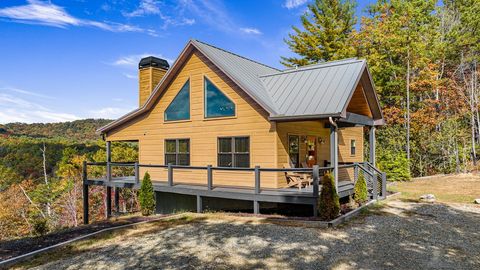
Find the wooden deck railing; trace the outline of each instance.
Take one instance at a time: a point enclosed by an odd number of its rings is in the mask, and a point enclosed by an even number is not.
[[[101,178],[109,182],[114,181],[112,171],[112,167],[132,167],[135,184],[139,184],[140,182],[139,168],[162,168],[167,170],[167,183],[170,187],[174,185],[174,171],[179,169],[198,170],[206,171],[206,186],[208,190],[212,190],[214,187],[214,182],[213,171],[231,171],[254,172],[254,190],[255,194],[260,194],[262,189],[261,186],[261,178],[262,172],[287,172],[308,173],[312,173],[312,196],[318,197],[320,183],[319,179],[324,173],[333,169],[333,167],[320,167],[316,165],[311,168],[263,168],[259,166],[252,168],[226,167],[213,167],[212,165],[202,166],[188,166],[168,164],[167,165],[140,164],[137,162],[132,163],[118,162],[84,162],[84,181],[88,180],[88,166],[106,166],[105,176]]]

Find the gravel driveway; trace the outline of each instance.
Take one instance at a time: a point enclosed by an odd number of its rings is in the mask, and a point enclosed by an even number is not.
[[[158,230],[136,233],[127,231],[122,235],[90,245],[84,251],[67,255],[62,258],[37,267],[36,269],[187,269],[250,269],[254,268],[285,269],[458,269],[480,269],[480,208],[435,204],[424,204],[396,201],[389,201],[381,207],[375,208],[370,214],[360,217],[341,227],[333,229],[322,229],[291,226],[282,226],[263,222],[259,219],[222,216],[216,219],[211,214],[209,218]]]

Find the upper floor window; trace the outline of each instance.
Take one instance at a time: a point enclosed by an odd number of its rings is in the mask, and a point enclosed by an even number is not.
[[[190,139],[166,139],[165,142],[165,163],[167,166],[170,162],[173,165],[186,165],[186,166],[190,165]]]
[[[209,80],[205,76],[204,80],[205,90],[205,117],[208,118],[220,117],[235,116],[235,104],[224,94]]]
[[[187,120],[190,119],[190,90],[189,79],[187,81],[169,105],[165,111],[165,121]]]
[[[250,167],[249,141],[249,137],[223,137],[218,139],[218,167]]]
[[[351,152],[351,155],[355,155],[356,153],[356,140],[351,140],[351,150],[350,148]]]

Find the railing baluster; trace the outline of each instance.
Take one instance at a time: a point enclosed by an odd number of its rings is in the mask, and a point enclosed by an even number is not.
[[[213,178],[212,169],[212,165],[207,165],[207,188],[208,190],[212,190],[213,186]]]
[[[173,170],[172,163],[168,163],[168,184],[169,186],[173,186]]]
[[[135,183],[138,184],[139,184],[140,180],[138,179],[140,179],[139,170],[139,163],[137,162],[136,161],[134,165],[134,169]]]
[[[386,180],[386,173],[384,172],[383,171],[381,175],[382,179],[382,194],[381,194],[383,198],[386,198],[387,191]]]
[[[255,166],[255,193],[258,194],[259,194],[261,189],[260,188],[261,183],[260,182],[260,166]]]

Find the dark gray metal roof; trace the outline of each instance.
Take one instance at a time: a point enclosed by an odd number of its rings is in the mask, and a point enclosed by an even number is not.
[[[343,110],[357,84],[365,66],[365,60],[350,59],[313,65],[296,69],[293,69],[262,76],[261,79],[265,87],[277,109],[277,114],[287,116],[316,115],[334,115],[342,113]]]

